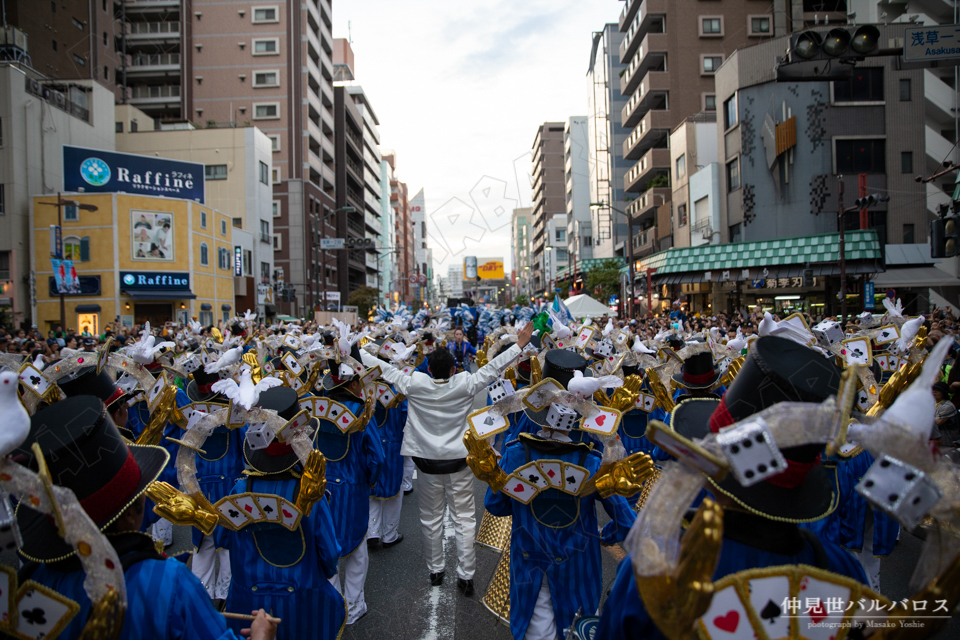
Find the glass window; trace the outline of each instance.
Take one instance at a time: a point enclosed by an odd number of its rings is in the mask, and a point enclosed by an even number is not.
[[[901,152],[901,173],[906,174],[913,174],[913,152]]]
[[[221,220],[221,235],[226,236],[227,230],[227,225],[226,220]]]
[[[266,262],[260,262],[260,269],[261,281],[269,283],[271,278],[270,264]]]
[[[836,146],[836,161],[837,173],[843,174],[876,173],[885,173],[885,139],[839,139],[834,141]]]
[[[272,169],[271,173],[272,175],[272,184],[279,184],[281,180],[280,173],[280,167],[276,167]]]
[[[137,132],[138,130],[138,123],[136,120],[132,120],[130,124],[130,131],[133,132]]]
[[[566,233],[564,229],[557,229],[555,232],[555,240],[559,242],[562,242],[566,240]]]
[[[255,105],[255,109],[254,118],[278,118],[278,105],[274,103],[268,104],[259,104]]]
[[[687,213],[687,204],[680,204],[677,211],[678,223],[678,227],[686,226],[688,220]]]
[[[242,217],[235,217],[233,218],[232,219],[232,226],[236,228],[241,228],[242,230],[242,224],[243,220]]]
[[[739,158],[734,158],[733,160],[727,163],[727,177],[728,191],[733,191],[740,188],[741,184],[740,179]]]
[[[900,79],[899,84],[899,97],[900,101],[911,101],[911,79],[907,78],[908,79]]]
[[[724,102],[724,124],[726,130],[738,123],[737,97],[735,93],[733,96]]]
[[[57,44],[56,40],[52,40],[51,43],[52,49],[53,51],[57,51]]]
[[[260,220],[260,232],[267,237],[270,233],[269,222],[265,220]]]
[[[63,239],[63,255],[64,259],[68,260],[81,261],[81,241],[79,237],[70,236]]]
[[[279,135],[272,135],[267,137],[269,137],[271,141],[271,149],[275,152],[280,151],[280,139]]]
[[[248,250],[243,250],[243,269],[244,275],[248,276],[252,275],[252,251]]]
[[[913,244],[915,241],[915,225],[911,223],[909,224],[903,224],[903,244]]]
[[[686,172],[685,165],[685,154],[681,154],[676,160],[676,173],[678,179],[684,176]]]
[[[123,133],[123,131],[124,125],[122,121],[120,122],[116,122],[115,125],[115,132],[118,133]]]
[[[253,22],[274,22],[278,21],[277,12],[277,7],[260,7],[258,8],[254,8],[253,18]]]
[[[264,72],[258,72],[254,74],[254,86],[276,86],[279,84],[278,77],[278,72],[274,71],[266,71]]]
[[[82,31],[84,30],[84,24],[76,18],[72,19],[73,26]]]
[[[742,239],[742,235],[741,224],[738,223],[729,227],[729,234],[731,243],[740,242]]]
[[[273,201],[272,206],[272,216],[275,218],[280,217],[281,214],[280,209],[280,201]]]
[[[75,63],[82,67],[86,65],[86,60],[83,58],[75,54],[74,53],[72,57]]]
[[[277,40],[273,39],[268,40],[254,40],[254,54],[262,54],[277,53]]]
[[[557,260],[560,261],[567,261],[568,259],[568,251],[564,249],[558,249],[557,252]]]
[[[702,58],[703,62],[703,66],[702,71],[705,73],[714,73],[721,65],[724,59],[720,56],[705,56]]]
[[[66,221],[78,221],[79,217],[78,211],[78,207],[73,205],[65,205],[63,208],[63,219]]]
[[[259,164],[259,181],[264,184],[269,184],[269,166],[265,163],[261,161]]]
[[[9,265],[10,251],[0,251],[0,280],[10,280],[10,269]]]
[[[751,20],[751,34],[769,34],[771,30],[771,24],[770,17],[753,17]]]
[[[206,243],[200,243],[200,259],[201,265],[205,266],[209,265],[208,251],[208,247]]]
[[[709,94],[704,96],[704,110],[707,111],[712,112],[716,111],[716,96],[713,94]]]
[[[207,226],[207,218],[206,213],[205,211],[201,211],[201,228],[206,228]]]
[[[714,18],[702,18],[701,22],[702,26],[702,34],[722,34],[722,19],[718,17]]]
[[[220,165],[205,165],[205,180],[223,180],[227,179],[227,164],[222,164]]]
[[[883,90],[883,75],[884,69],[880,67],[858,67],[853,70],[853,75],[849,80],[841,81],[834,81],[833,85],[834,91],[834,102],[838,103],[845,102],[872,102],[883,101],[884,97]]]

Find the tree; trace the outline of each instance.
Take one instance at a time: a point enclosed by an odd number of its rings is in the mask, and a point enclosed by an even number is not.
[[[513,298],[513,305],[525,306],[529,304],[529,300],[527,295],[521,293]]]
[[[379,289],[367,286],[362,286],[350,293],[347,300],[347,305],[358,306],[358,317],[366,317],[369,311],[377,306],[379,298]]]
[[[594,297],[604,304],[613,296],[619,295],[620,287],[620,270],[622,266],[620,259],[609,259],[595,265],[587,272],[584,293]],[[595,292],[599,286],[599,293]]]

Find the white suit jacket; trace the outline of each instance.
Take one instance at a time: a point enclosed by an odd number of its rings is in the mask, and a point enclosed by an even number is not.
[[[471,411],[476,394],[497,378],[501,368],[520,355],[521,349],[515,344],[475,373],[460,372],[447,380],[435,380],[425,373],[415,372],[408,376],[400,372],[396,367],[361,350],[362,363],[367,367],[380,366],[382,378],[393,386],[396,391],[407,397],[408,413],[401,450],[401,455],[437,460],[461,459],[467,457],[467,451],[461,440],[467,425],[465,420]]]

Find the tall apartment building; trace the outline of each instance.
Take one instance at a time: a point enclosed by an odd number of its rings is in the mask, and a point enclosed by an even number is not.
[[[577,262],[593,258],[593,238],[591,220],[589,178],[588,122],[587,116],[574,116],[567,121],[564,131],[564,159],[565,193],[567,220],[566,233],[571,275],[575,276],[577,271]]]
[[[295,315],[314,306],[321,291],[340,288],[336,251],[323,256],[319,249],[320,237],[338,237],[334,137],[334,118],[332,14],[330,0],[308,0],[298,3],[253,4],[239,0],[189,0],[189,10],[183,13],[183,30],[185,42],[184,86],[189,120],[218,123],[251,122],[273,140],[273,158],[271,180],[278,217],[274,217],[271,233],[280,236],[273,260],[288,286],[293,285],[297,298],[295,302],[279,302],[281,312]]]
[[[394,214],[396,244],[397,248],[394,279],[389,285],[389,289],[397,294],[397,301],[411,305],[413,300],[413,288],[408,281],[408,274],[416,271],[415,266],[416,258],[415,251],[414,230],[407,184],[398,179],[396,171],[397,156],[395,152],[383,155],[384,161],[390,164],[392,175],[390,186],[390,201]]]
[[[426,275],[426,282],[413,288],[415,301],[428,302],[432,300],[435,284],[433,280],[433,254],[428,245],[428,232],[424,189],[421,189],[410,201],[410,207],[415,253],[414,271],[418,276]]]
[[[512,213],[511,224],[511,244],[512,252],[511,256],[513,267],[512,285],[516,288],[515,294],[524,294],[529,298],[533,290],[532,283],[533,274],[531,253],[532,249],[531,226],[533,208],[515,208]]]
[[[625,34],[621,33],[616,24],[606,24],[602,30],[594,33],[587,78],[588,86],[588,158],[590,202],[608,205],[591,210],[591,226],[595,259],[622,256],[628,231],[626,219],[612,208],[623,210],[624,191],[623,182],[629,164],[623,157],[623,143],[629,132],[621,125],[620,114],[628,99],[621,93],[619,79],[627,66],[620,61],[619,49]]]
[[[548,261],[545,252],[547,246],[553,246],[549,236],[549,226],[557,213],[566,215],[564,161],[564,122],[546,122],[538,128],[532,147],[532,231],[533,287],[538,290],[543,288],[551,277],[546,271]]]
[[[394,295],[399,248],[396,229],[396,216],[391,200],[391,184],[394,178],[393,166],[386,160],[386,155],[382,155],[380,163],[381,207],[380,224],[381,222],[380,240],[383,250],[379,258],[378,287],[380,294],[380,301],[383,306],[388,306],[394,302]]]
[[[701,112],[716,112],[718,103],[714,83],[715,72],[736,49],[774,37],[775,4],[783,5],[780,16],[787,9],[786,0],[765,3],[742,0],[703,2],[699,0],[627,0],[619,20],[619,30],[623,37],[619,47],[619,61],[626,67],[619,79],[620,91],[628,100],[619,113],[619,120],[630,134],[622,144],[622,155],[631,166],[623,179],[623,188],[629,201],[625,211],[634,218],[634,232],[648,245],[650,233],[668,236],[665,230],[650,232],[657,224],[657,209],[670,195],[669,185],[674,177],[669,146],[671,132],[688,117]],[[791,9],[801,7],[800,0],[789,0]]]
[[[205,2],[201,0],[121,0],[114,2],[114,15],[118,27],[115,48],[118,61],[115,73],[118,103],[132,104],[159,121],[164,120],[193,119],[188,107],[193,96],[193,86],[190,70],[191,53],[201,54],[201,48],[189,49],[194,36],[205,31],[196,29],[201,26]],[[208,15],[206,26],[208,30],[214,17]],[[195,12],[192,17],[189,12],[192,4]]]

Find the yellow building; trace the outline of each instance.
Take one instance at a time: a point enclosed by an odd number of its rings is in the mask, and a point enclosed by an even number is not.
[[[72,260],[80,284],[73,293],[65,294],[65,328],[101,334],[109,322],[130,326],[148,321],[155,327],[172,320],[182,322],[195,317],[205,326],[234,315],[234,265],[231,217],[191,200],[120,193],[74,193],[62,197],[82,205],[64,207],[62,214],[63,260]],[[37,196],[32,201],[32,264],[37,278],[33,315],[42,331],[54,328],[60,323],[60,300],[51,258],[51,225],[58,225],[57,196]]]

